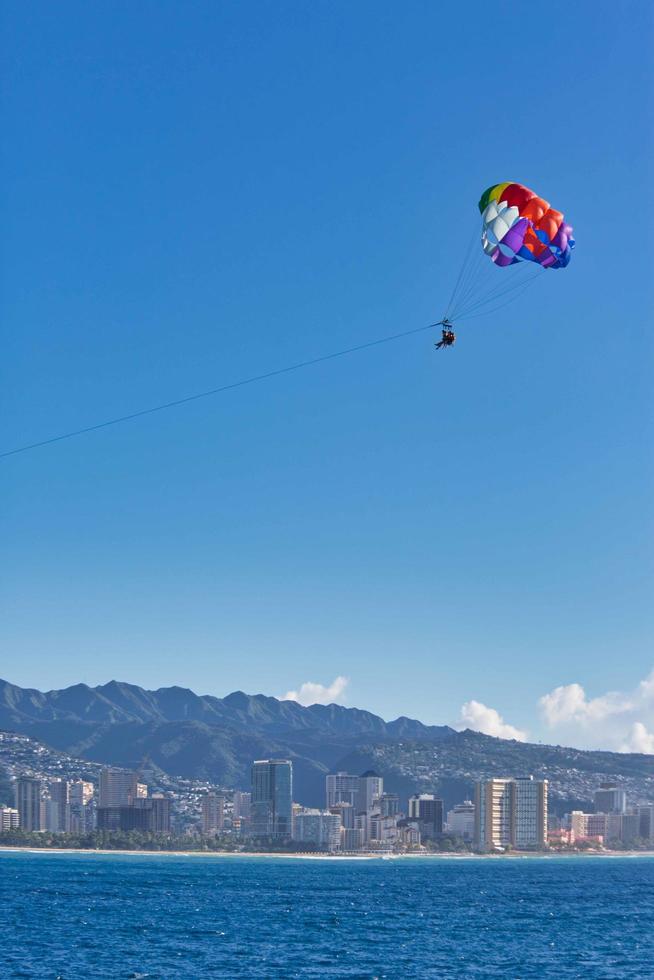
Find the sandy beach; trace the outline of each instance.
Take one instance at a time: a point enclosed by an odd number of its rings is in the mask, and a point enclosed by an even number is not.
[[[504,854],[444,853],[404,853],[396,854],[371,852],[344,854],[328,854],[321,852],[282,853],[278,852],[188,851],[182,850],[168,851],[112,849],[45,848],[0,846],[0,855],[4,852],[39,854],[67,854],[136,856],[143,857],[178,857],[220,859],[246,858],[251,859],[280,859],[334,861],[406,860],[527,860],[540,859],[549,860],[559,858],[654,858],[654,851],[609,851],[540,853],[536,852],[515,852]]]

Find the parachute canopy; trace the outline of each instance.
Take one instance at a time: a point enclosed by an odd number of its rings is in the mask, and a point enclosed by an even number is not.
[[[514,182],[504,182],[492,186],[485,191],[479,202],[479,209],[482,215],[482,249],[497,266],[503,267],[526,261],[537,263],[542,268],[561,268],[568,265],[575,242],[572,236],[572,227],[566,223],[563,213],[550,207],[549,203],[525,186]]]

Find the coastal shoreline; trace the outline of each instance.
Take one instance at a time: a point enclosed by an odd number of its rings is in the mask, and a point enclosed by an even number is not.
[[[0,853],[61,854],[138,856],[159,857],[277,859],[336,861],[405,860],[541,860],[583,858],[654,858],[654,851],[604,851],[556,853],[516,852],[501,854],[445,853],[418,853],[382,854],[371,852],[344,854],[329,854],[321,852],[288,853],[272,852],[254,852],[174,850],[144,850],[36,847],[0,845]]]

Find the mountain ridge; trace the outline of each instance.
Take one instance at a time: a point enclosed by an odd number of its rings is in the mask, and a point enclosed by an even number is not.
[[[151,690],[116,680],[94,687],[82,684],[44,692],[29,688],[21,688],[0,678],[0,727],[52,721],[87,721],[98,723],[199,721],[244,729],[254,724],[259,730],[275,732],[285,730],[317,729],[335,735],[366,733],[380,736],[435,737],[447,735],[453,731],[449,726],[428,726],[417,720],[402,716],[389,722],[367,710],[334,704],[303,706],[294,701],[282,700],[262,694],[249,695],[241,691],[235,691],[221,698],[211,695],[199,695],[189,689],[176,686]]]
[[[589,800],[601,781],[619,781],[634,799],[654,799],[654,755],[624,754],[504,740],[469,730],[459,732],[447,726],[430,726],[402,716],[390,722],[361,709],[332,704],[306,706],[264,695],[249,695],[237,690],[223,698],[195,693],[179,686],[152,691],[115,681],[93,688],[83,684],[43,693],[0,681],[0,729],[30,736],[52,748],[87,761],[139,770],[145,758],[172,777],[204,779],[224,787],[248,789],[251,763],[255,758],[286,757],[292,759],[296,799],[310,806],[324,806],[324,776],[332,771],[377,769],[384,777],[386,788],[404,798],[412,792],[438,792],[448,807],[472,794],[474,780],[490,776],[527,775],[550,779],[550,796],[557,806],[578,806]]]

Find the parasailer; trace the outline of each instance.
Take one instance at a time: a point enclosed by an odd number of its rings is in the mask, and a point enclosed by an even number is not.
[[[454,332],[452,323],[445,317],[438,325],[442,325],[442,336],[441,341],[435,344],[436,349],[441,349],[453,346],[456,341],[456,336]]]
[[[443,319],[436,325],[442,327],[442,339],[435,345],[437,349],[453,346],[456,339],[453,329],[453,321],[494,312],[513,300],[547,269],[559,269],[568,266],[575,243],[572,228],[566,221],[562,212],[551,207],[549,203],[524,185],[514,182],[503,182],[489,187],[482,195],[478,205],[482,220],[481,237],[482,250],[478,250],[479,237],[475,236],[465,257]],[[491,267],[482,259],[487,255],[496,268],[513,268],[513,272],[496,278],[488,272]]]

